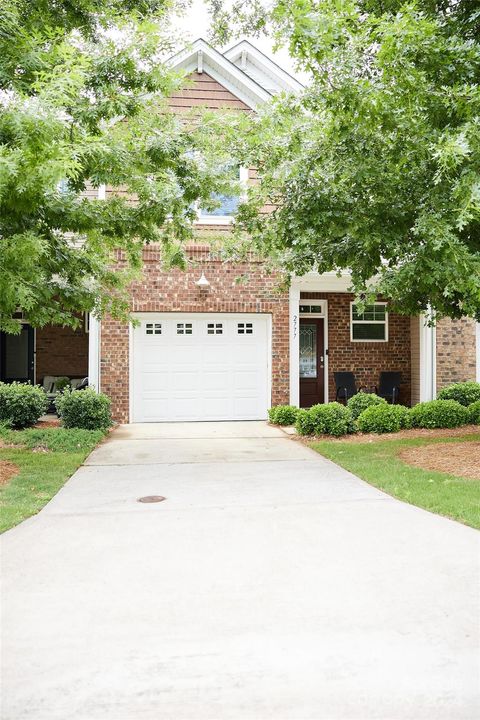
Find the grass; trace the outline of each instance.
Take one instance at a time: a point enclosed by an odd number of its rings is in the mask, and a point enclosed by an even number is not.
[[[0,460],[5,460],[15,464],[19,469],[19,473],[11,478],[4,486],[0,486],[0,532],[7,530],[40,511],[45,504],[53,497],[105,435],[102,431],[90,431],[77,429],[49,428],[43,430],[31,429],[16,431],[0,428],[0,439],[5,443],[16,447],[0,447]]]
[[[425,438],[390,440],[380,440],[369,443],[344,442],[323,440],[309,443],[313,449],[374,486],[399,499],[430,511],[459,521],[474,528],[480,529],[480,481],[465,478],[440,472],[426,470],[406,464],[397,455],[404,449],[435,443],[477,441],[480,437],[479,433],[462,437],[446,438]]]

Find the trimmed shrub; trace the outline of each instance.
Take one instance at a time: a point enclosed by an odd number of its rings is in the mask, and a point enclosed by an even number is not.
[[[314,430],[313,425],[313,421],[309,410],[304,409],[300,409],[297,413],[295,424],[295,429],[299,435],[309,435],[313,434]]]
[[[55,402],[55,406],[62,420],[62,423],[65,428],[80,428],[88,430],[106,429],[112,425],[111,412],[111,403],[110,398],[103,394],[97,393],[91,387],[84,390],[71,390],[67,389],[56,397]]]
[[[357,422],[358,427],[362,432],[367,433],[371,432],[376,433],[387,433],[396,432],[409,426],[409,409],[401,405],[377,404],[366,408],[359,416]]]
[[[438,399],[447,400],[455,400],[464,406],[468,406],[480,400],[480,383],[472,381],[453,384],[440,390],[438,394]]]
[[[472,404],[468,407],[469,417],[469,422],[473,424],[480,425],[480,400]]]
[[[349,408],[337,402],[326,403],[312,406],[309,411],[312,423],[314,434],[329,434],[335,436],[341,436],[353,432],[354,426],[352,414]]]
[[[465,406],[454,400],[439,399],[416,404],[410,411],[410,418],[413,427],[428,428],[452,428],[460,426],[469,422],[469,411]]]
[[[369,407],[376,405],[385,405],[387,404],[386,400],[373,393],[367,393],[359,392],[348,400],[347,405],[351,412],[354,420],[358,418],[363,411]]]
[[[37,422],[42,415],[46,413],[48,406],[48,400],[46,395],[40,386],[35,386],[25,383],[14,382],[10,384],[0,383],[0,423],[7,425],[14,428],[21,428],[33,425]]]
[[[294,406],[284,405],[282,406],[275,406],[269,409],[268,412],[269,418],[271,423],[284,426],[285,425],[292,425],[295,423],[299,408]]]

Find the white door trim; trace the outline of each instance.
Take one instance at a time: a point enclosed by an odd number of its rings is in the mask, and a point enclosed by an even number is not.
[[[317,302],[324,307],[323,313],[300,314],[300,287],[291,286],[289,292],[290,339],[290,404],[299,408],[300,383],[299,366],[299,339],[300,317],[324,319],[324,402],[329,403],[329,376],[328,329],[328,300],[322,299]],[[306,299],[304,304],[308,304],[308,299]],[[309,293],[308,288],[303,292]],[[314,292],[311,288],[309,292]],[[318,290],[316,292],[320,292],[323,290]]]

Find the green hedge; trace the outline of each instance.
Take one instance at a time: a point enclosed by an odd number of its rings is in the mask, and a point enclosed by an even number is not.
[[[0,423],[15,428],[24,428],[35,424],[42,415],[46,413],[48,406],[48,399],[41,387],[25,383],[14,382],[10,384],[0,382]]]
[[[295,428],[298,434],[303,436],[308,435],[312,435],[314,432],[313,418],[312,417],[309,410],[305,409],[300,409],[297,414],[295,424]]]
[[[296,406],[283,405],[281,406],[274,406],[268,410],[269,419],[272,424],[276,424],[284,426],[287,425],[292,425],[295,423],[299,410]]]
[[[353,419],[356,420],[366,408],[376,405],[386,405],[387,403],[385,399],[373,393],[367,393],[359,392],[348,400],[347,405],[351,411]]]
[[[97,393],[91,388],[87,388],[84,390],[71,390],[67,389],[56,397],[55,402],[55,406],[65,428],[82,428],[87,430],[106,429],[112,425],[111,412],[111,403],[110,398],[103,394]]]
[[[468,406],[480,400],[480,383],[472,381],[468,381],[466,382],[453,384],[440,390],[438,394],[438,399],[447,400],[455,400],[464,406]]]
[[[358,418],[357,425],[360,430],[365,433],[385,433],[396,432],[410,426],[409,413],[409,409],[401,405],[376,404],[365,409]]]
[[[413,427],[426,428],[454,428],[468,423],[470,419],[469,411],[467,407],[454,400],[444,399],[439,399],[416,404],[410,411],[410,418]]]
[[[469,417],[469,422],[473,424],[480,425],[480,400],[474,403],[473,403],[468,407]]]
[[[336,402],[315,405],[297,417],[296,427],[299,434],[316,434],[314,435],[329,434],[335,436],[341,436],[354,431],[354,425],[351,411],[346,407]]]

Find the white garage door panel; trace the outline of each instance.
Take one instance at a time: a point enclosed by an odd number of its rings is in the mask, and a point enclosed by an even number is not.
[[[264,419],[269,405],[270,361],[269,316],[260,314],[163,314],[143,313],[136,316],[141,324],[132,330],[131,373],[131,390],[132,422],[202,420],[231,420]],[[191,325],[191,334],[185,334],[186,325]],[[209,326],[213,324],[215,333],[208,333]],[[179,335],[178,326],[185,331]],[[154,327],[157,334],[151,332]]]

